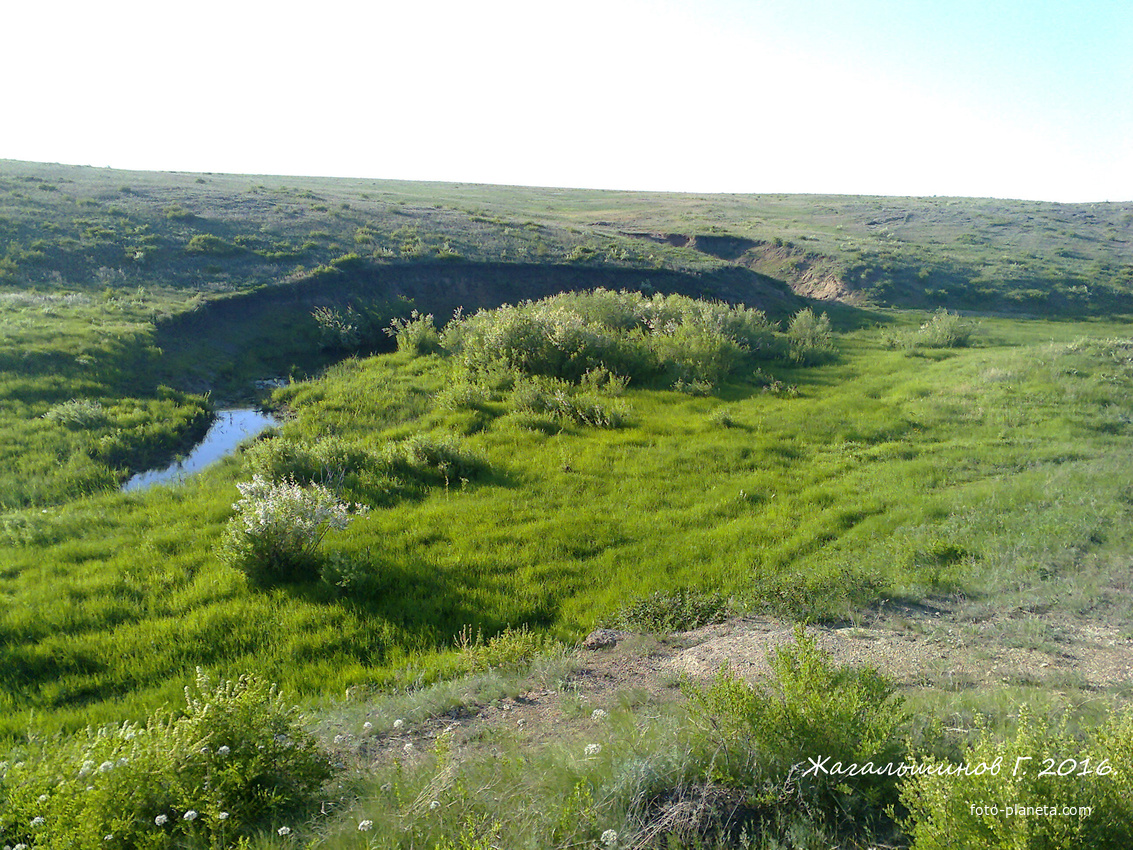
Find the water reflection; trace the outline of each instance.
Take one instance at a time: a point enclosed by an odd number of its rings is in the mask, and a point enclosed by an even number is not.
[[[231,409],[218,412],[216,418],[203,439],[186,457],[162,470],[153,470],[136,474],[123,485],[122,492],[131,492],[145,489],[156,484],[178,481],[231,453],[242,441],[258,434],[270,426],[277,424],[277,418],[254,409]]]

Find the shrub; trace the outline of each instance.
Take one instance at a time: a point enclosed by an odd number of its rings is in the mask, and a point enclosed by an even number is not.
[[[575,383],[597,368],[644,383],[666,374],[668,381],[714,384],[723,379],[744,356],[771,357],[779,353],[774,327],[760,311],[721,303],[701,301],[677,295],[646,297],[641,293],[598,291],[560,294],[537,302],[524,302],[464,317],[459,312],[441,333],[441,344],[472,374],[503,368],[525,375],[556,378]]]
[[[885,345],[889,348],[899,348],[911,351],[921,348],[953,348],[968,346],[973,330],[971,323],[964,320],[958,315],[941,308],[915,331],[898,331],[885,334],[883,338]]]
[[[435,326],[433,314],[422,314],[414,309],[409,318],[394,318],[389,327],[385,329],[386,334],[396,339],[398,351],[407,351],[417,355],[422,355],[439,352],[441,348],[441,337]]]
[[[351,351],[355,350],[361,345],[363,337],[363,319],[352,306],[343,310],[327,307],[317,307],[311,313],[318,327],[320,344],[323,349]]]
[[[509,626],[485,642],[482,631],[478,630],[474,638],[470,626],[465,626],[458,635],[456,644],[460,657],[459,666],[466,673],[482,672],[492,669],[517,667],[539,656],[548,654],[562,647],[555,640],[547,636],[533,633],[525,626],[516,629]]]
[[[107,419],[105,410],[100,402],[83,399],[70,399],[72,400],[55,405],[44,414],[43,418],[52,422],[75,428],[92,428],[106,424]]]
[[[635,600],[620,609],[610,622],[615,627],[661,634],[690,630],[709,624],[721,622],[728,616],[730,608],[727,600],[721,594],[692,588],[685,588],[672,592],[657,592],[649,596]]]
[[[364,514],[369,510],[365,506],[345,503],[320,484],[302,485],[291,479],[276,483],[256,473],[251,481],[238,484],[242,498],[233,505],[237,513],[229,523],[221,551],[222,558],[230,565],[243,572],[254,582],[260,584],[316,578],[314,553],[328,530],[346,528],[355,516]]]
[[[730,787],[753,788],[765,800],[781,799],[788,790],[823,820],[836,827],[842,818],[859,821],[880,817],[886,805],[896,801],[895,783],[889,777],[873,775],[849,777],[809,770],[813,760],[827,760],[822,764],[885,764],[898,761],[903,749],[898,734],[905,719],[893,683],[872,669],[833,666],[828,654],[818,649],[814,637],[798,626],[794,644],[778,648],[768,656],[773,675],[770,685],[755,689],[723,667],[710,686],[703,688],[685,683],[692,716],[719,754],[710,773],[717,780]]]
[[[829,317],[825,313],[816,316],[810,308],[806,308],[794,315],[789,324],[787,333],[789,348],[789,355],[792,360],[803,365],[817,364],[831,359],[835,354]]]
[[[278,437],[258,441],[245,450],[244,457],[250,471],[276,482],[291,480],[304,484],[319,484],[340,496],[347,493],[361,494],[375,488],[382,489],[388,464],[375,454],[355,446],[338,437],[331,436],[314,442]]]
[[[463,380],[455,379],[435,395],[436,406],[450,410],[479,409],[490,400],[490,392],[482,385],[472,380]]]
[[[1080,740],[1063,730],[1042,727],[1023,711],[1014,737],[999,743],[985,730],[965,751],[958,765],[926,757],[914,765],[924,771],[907,780],[901,789],[901,801],[910,813],[905,827],[919,850],[964,847],[1059,850],[1086,847],[1104,850],[1133,847],[1133,712],[1116,715]]]
[[[190,239],[185,248],[186,253],[191,253],[215,256],[231,256],[241,252],[241,248],[218,237],[210,234],[197,234]]]
[[[727,377],[738,363],[745,352],[743,347],[735,340],[719,329],[698,324],[684,322],[654,333],[650,338],[651,347],[658,361],[665,364],[676,381],[683,385],[704,385],[711,388]]]
[[[912,337],[913,345],[931,348],[954,348],[967,346],[972,332],[971,325],[958,315],[942,308],[936,311],[930,320],[924,323]]]
[[[276,688],[248,676],[214,685],[198,671],[195,691],[186,687],[187,705],[177,717],[162,710],[142,726],[131,724],[94,730],[71,737],[36,742],[0,766],[0,834],[5,844],[92,850],[105,847],[150,848],[177,846],[228,846],[266,826],[270,820],[310,806],[313,794],[331,775],[328,760],[300,725],[301,717]]]
[[[511,394],[511,401],[515,411],[538,414],[545,414],[558,421],[603,428],[617,428],[623,426],[625,419],[625,404],[619,400],[608,398],[602,390],[581,389],[570,383],[560,379],[537,377],[517,380]]]

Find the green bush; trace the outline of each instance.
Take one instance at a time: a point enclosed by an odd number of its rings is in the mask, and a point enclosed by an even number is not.
[[[532,632],[525,626],[518,628],[507,627],[500,633],[485,641],[481,630],[473,637],[470,627],[465,626],[458,636],[456,645],[459,652],[459,668],[466,673],[484,672],[491,669],[512,668],[525,664],[535,658],[561,649],[561,645],[550,637]]]
[[[55,405],[44,414],[44,419],[73,428],[90,428],[106,424],[106,412],[100,402],[83,399],[70,399],[72,400]]]
[[[851,777],[825,772],[830,766],[898,763],[904,751],[899,735],[905,719],[894,683],[874,670],[834,666],[828,654],[818,648],[814,637],[798,626],[794,644],[782,646],[768,655],[773,676],[769,685],[754,688],[723,667],[708,688],[684,683],[693,718],[716,752],[710,776],[729,787],[748,788],[763,801],[783,800],[788,792],[822,822],[834,827],[879,820],[886,807],[896,801],[896,783],[891,777],[868,774]]]
[[[827,361],[837,354],[832,339],[831,323],[826,313],[816,316],[810,308],[805,308],[796,314],[790,321],[787,333],[790,359],[800,364],[811,365]]]
[[[971,325],[959,316],[942,308],[936,311],[930,320],[924,323],[912,336],[912,343],[917,346],[932,348],[954,348],[968,345],[972,331]]]
[[[311,314],[318,327],[320,346],[325,350],[357,351],[363,340],[365,319],[353,308],[348,306],[344,309],[325,307],[316,307]]]
[[[0,764],[0,835],[7,846],[50,847],[90,850],[111,848],[226,847],[257,832],[279,817],[299,817],[331,773],[327,758],[303,729],[298,711],[286,703],[277,688],[250,677],[213,684],[199,672],[195,690],[186,688],[187,705],[178,715],[159,711],[144,725],[124,724],[66,738],[34,741]]]
[[[452,436],[439,438],[424,434],[416,434],[406,439],[388,444],[382,456],[391,473],[405,480],[414,480],[424,484],[442,483],[446,486],[458,484],[462,480],[471,480],[481,475],[485,469],[484,462],[464,448]]]
[[[677,295],[648,297],[636,292],[616,292],[601,289],[584,293],[565,293],[538,301],[505,306],[466,317],[458,313],[441,334],[441,343],[467,371],[476,374],[505,368],[523,375],[556,378],[576,384],[591,370],[599,369],[647,384],[664,375],[669,383],[676,380],[714,384],[721,380],[745,357],[769,358],[780,354],[774,327],[760,311],[721,303],[700,301]]]
[[[221,238],[210,234],[197,234],[190,239],[185,248],[186,253],[214,256],[230,256],[240,253],[242,249],[238,246],[228,242]]]
[[[886,346],[890,348],[899,348],[911,351],[921,348],[954,348],[965,347],[969,344],[973,329],[973,325],[958,315],[942,308],[937,310],[929,320],[925,322],[915,331],[898,331],[887,334],[884,339]]]
[[[1111,850],[1133,847],[1133,712],[1112,716],[1106,724],[1081,737],[1041,725],[1023,711],[1017,732],[1008,741],[996,741],[985,729],[955,764],[924,756],[914,764],[921,772],[903,783],[900,797],[909,814],[905,827],[917,850],[969,847],[1010,850],[1070,850],[1076,848]]]
[[[684,588],[670,593],[660,592],[633,601],[621,608],[609,622],[617,628],[661,634],[690,630],[709,624],[721,622],[728,617],[730,609],[728,601],[721,594],[692,588]]]
[[[398,350],[411,352],[416,355],[422,355],[439,352],[441,348],[441,337],[435,326],[433,314],[422,314],[414,309],[408,319],[394,318],[385,332],[396,340]]]
[[[237,514],[230,520],[220,552],[224,562],[244,573],[256,584],[313,579],[318,573],[314,556],[319,543],[330,529],[345,529],[355,517],[369,511],[365,506],[343,502],[322,485],[298,483],[293,479],[276,482],[256,473],[251,481],[237,484],[242,497],[234,505]]]
[[[537,377],[517,380],[510,397],[513,408],[519,412],[546,415],[557,421],[602,428],[618,428],[624,424],[626,412],[624,403],[619,400],[609,398],[603,390],[580,388],[564,380],[551,378]],[[625,385],[615,381],[613,387]]]

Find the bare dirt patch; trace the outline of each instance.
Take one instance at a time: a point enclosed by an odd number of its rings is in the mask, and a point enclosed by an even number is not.
[[[598,650],[575,649],[573,668],[561,683],[544,683],[508,697],[438,715],[425,721],[364,739],[351,761],[374,764],[392,758],[408,759],[429,749],[438,734],[450,732],[458,744],[506,730],[532,746],[581,734],[594,723],[590,715],[596,708],[608,711],[624,705],[658,705],[681,699],[679,684],[683,676],[702,681],[714,676],[723,664],[753,684],[769,677],[768,653],[795,640],[795,625],[768,617],[744,616],[661,639],[652,636],[620,633],[616,645]],[[1056,690],[1069,686],[1090,692],[1133,688],[1133,642],[1110,625],[1076,621],[1062,615],[1007,612],[975,622],[944,608],[917,606],[879,617],[868,625],[808,626],[820,646],[837,664],[872,667],[893,678],[901,691],[985,689],[1022,684]]]

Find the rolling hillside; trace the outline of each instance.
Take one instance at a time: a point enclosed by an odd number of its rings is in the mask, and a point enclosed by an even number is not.
[[[981,199],[657,194],[362,180],[150,173],[5,161],[0,164],[0,286],[52,289],[161,286],[208,296],[312,278],[327,283],[373,278],[410,264],[492,265],[498,277],[513,269],[522,290],[525,266],[573,268],[560,286],[576,286],[596,268],[612,274],[666,272],[689,276],[688,286],[784,312],[798,306],[785,289],[807,298],[873,306],[928,307],[1045,315],[1108,315],[1133,311],[1133,202],[1070,205]],[[429,293],[416,291],[422,309],[433,309]],[[451,302],[438,288],[436,304]]]

